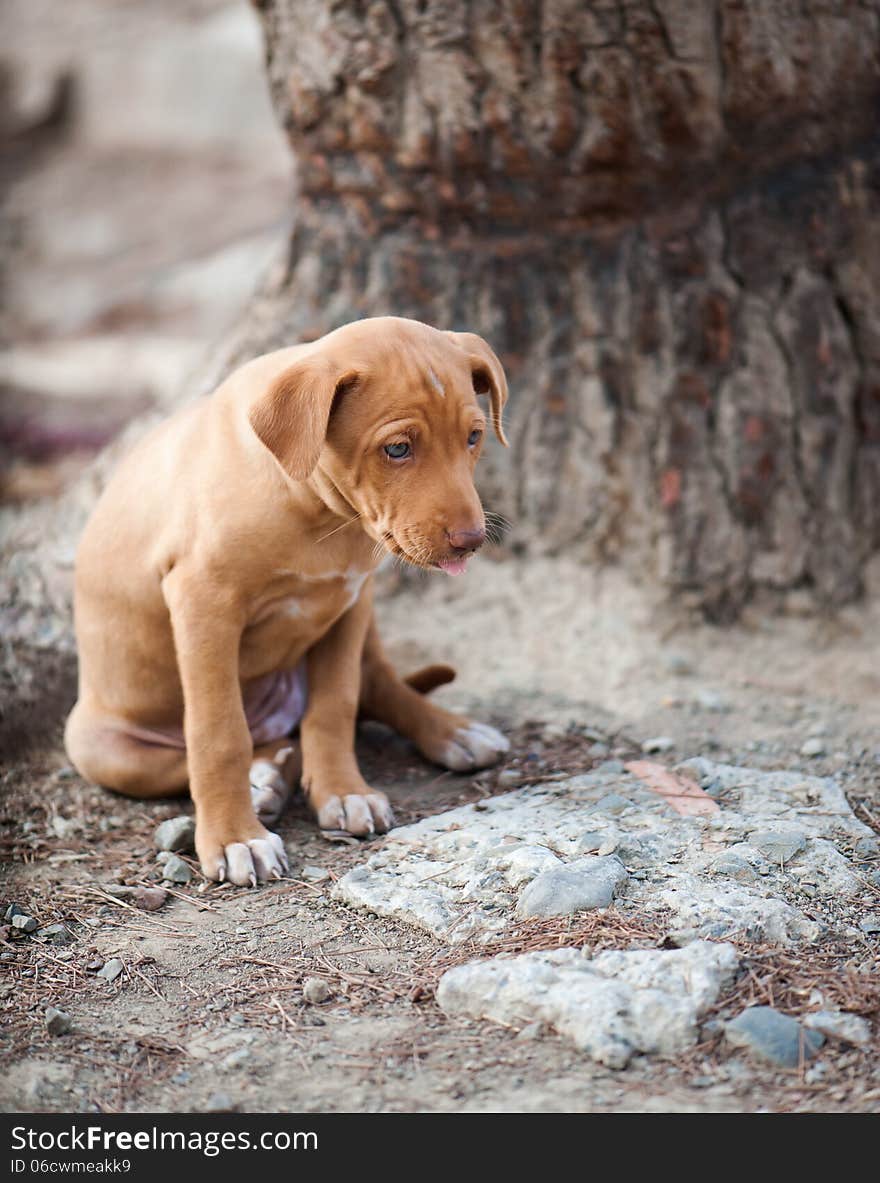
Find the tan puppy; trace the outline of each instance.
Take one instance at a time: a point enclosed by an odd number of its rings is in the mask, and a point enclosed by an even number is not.
[[[432,668],[404,683],[384,657],[373,618],[371,574],[388,551],[419,567],[458,574],[485,537],[484,516],[472,479],[487,425],[476,396],[487,393],[492,427],[505,444],[500,418],[508,392],[500,362],[482,339],[394,317],[353,322],[315,342],[261,356],[237,370],[209,397],[179,412],[144,439],[126,458],[105,490],[85,530],[76,561],[75,613],[80,666],[79,699],[68,721],[65,739],[70,758],[85,778],[134,797],[158,797],[189,787],[196,808],[196,849],[206,876],[243,885],[280,875],[287,868],[283,844],[261,823],[274,821],[285,801],[278,772],[299,723],[303,786],[320,827],[362,835],[391,828],[394,819],[386,796],[364,783],[354,755],[354,726],[359,713],[386,723],[411,740],[427,758],[458,772],[488,766],[509,746],[500,732],[434,706],[419,693],[453,677],[447,667]]]

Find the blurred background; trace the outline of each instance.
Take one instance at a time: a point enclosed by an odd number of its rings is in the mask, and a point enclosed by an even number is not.
[[[263,66],[263,37],[252,7],[242,0],[3,0],[2,103],[2,312],[0,316],[0,487],[5,502],[21,502],[58,491],[130,418],[173,399],[217,339],[235,320],[289,229],[292,157],[271,108]]]
[[[470,581],[430,581],[388,585],[384,610],[406,665],[446,655],[510,717],[539,708],[579,714],[600,705],[651,731],[682,736],[722,721],[726,745],[740,694],[739,742],[752,744],[759,723],[790,756],[788,706],[774,718],[766,703],[812,684],[877,721],[880,531],[880,0],[719,0],[708,6],[677,0],[395,0],[3,0],[0,378],[0,746],[59,723],[76,693],[71,588],[77,540],[118,454],[151,419],[210,389],[238,362],[364,316],[395,314],[484,335],[503,361],[512,392],[504,417],[511,447],[488,446],[477,471],[484,503],[510,524],[479,566],[479,612]],[[662,650],[679,629],[706,684],[686,701],[669,682],[680,655]],[[770,640],[777,648],[764,702],[753,698]],[[721,681],[729,714],[710,705]]]

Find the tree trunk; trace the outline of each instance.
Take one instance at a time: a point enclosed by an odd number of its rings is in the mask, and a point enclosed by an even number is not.
[[[822,604],[837,605],[858,595],[865,560],[880,544],[880,175],[877,3],[840,0],[616,0],[255,0],[266,29],[269,77],[275,104],[299,166],[298,212],[287,271],[264,300],[260,317],[243,338],[242,354],[313,336],[358,316],[394,313],[484,334],[503,357],[511,382],[510,453],[494,451],[484,471],[484,494],[515,526],[515,539],[532,546],[628,560],[699,603],[717,620],[732,616],[757,588],[812,588]]]

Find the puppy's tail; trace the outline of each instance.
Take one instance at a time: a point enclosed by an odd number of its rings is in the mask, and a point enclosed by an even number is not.
[[[421,694],[428,694],[439,686],[452,682],[456,676],[456,672],[453,667],[442,664],[435,664],[422,668],[407,676],[404,680],[407,684]]]

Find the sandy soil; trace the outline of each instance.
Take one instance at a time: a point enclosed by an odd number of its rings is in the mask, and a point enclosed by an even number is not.
[[[108,885],[150,883],[156,875],[151,836],[157,821],[189,809],[189,802],[134,803],[85,784],[71,772],[57,739],[4,775],[2,899],[26,906],[43,925],[67,920],[77,940],[62,949],[30,937],[4,943],[1,1104],[7,1109],[173,1111],[235,1108],[252,1111],[415,1110],[878,1110],[880,1101],[877,1049],[827,1048],[822,1073],[784,1072],[757,1064],[712,1037],[676,1063],[640,1057],[622,1073],[596,1066],[550,1032],[519,1032],[444,1017],[433,999],[433,986],[449,952],[415,930],[352,912],[328,896],[333,880],[369,854],[366,846],[333,846],[317,835],[301,803],[294,803],[279,827],[291,856],[291,880],[255,891],[213,886],[200,892],[198,875],[157,913],[140,912],[104,891]],[[460,680],[438,692],[443,701],[507,728],[515,743],[505,766],[474,778],[434,770],[381,728],[364,728],[358,746],[368,778],[391,794],[401,823],[541,777],[587,768],[607,753],[629,755],[647,737],[666,734],[677,744],[666,760],[700,754],[761,767],[801,767],[838,776],[858,816],[880,830],[880,741],[878,737],[878,602],[832,623],[811,616],[753,616],[737,629],[717,631],[663,608],[613,570],[601,574],[560,561],[509,559],[481,558],[463,580],[387,578],[380,612],[389,646],[403,668],[439,657],[457,663]],[[770,950],[750,963],[755,978],[719,1007],[722,1015],[775,991],[785,1009],[804,1007],[819,962],[792,963]],[[52,1039],[44,1029],[47,1004],[62,1007],[74,1021],[71,1034]],[[305,1002],[301,986],[309,976],[324,979],[332,996],[318,1006]],[[849,953],[877,957],[877,936],[850,937]],[[109,957],[120,957],[126,969],[111,985],[95,975]],[[826,755],[806,758],[799,751],[808,737],[822,737]],[[662,942],[660,930],[632,932],[635,944]],[[621,940],[598,924],[588,940]],[[558,927],[549,926],[547,944],[558,942]]]

